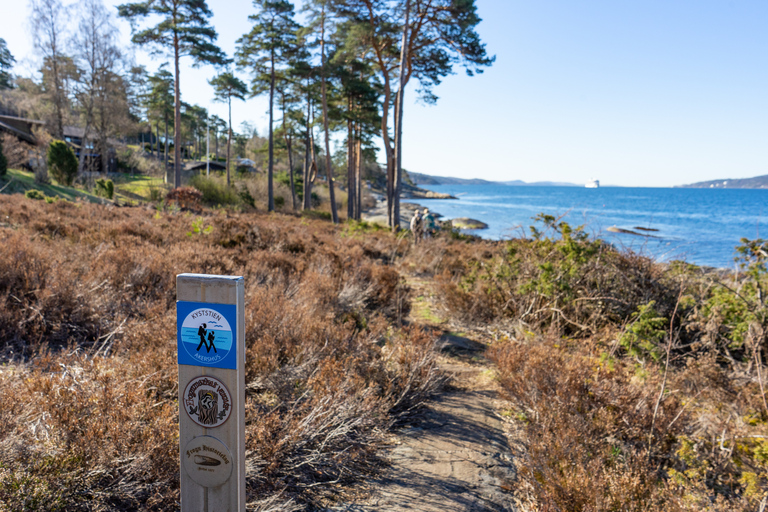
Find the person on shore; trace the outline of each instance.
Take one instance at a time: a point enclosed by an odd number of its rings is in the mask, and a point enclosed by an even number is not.
[[[421,211],[417,209],[410,222],[410,229],[413,235],[414,240],[414,244],[418,244],[420,240],[423,236],[424,224]]]
[[[423,212],[424,234],[424,238],[426,239],[430,238],[434,235],[436,227],[435,222],[435,218],[426,207]]]

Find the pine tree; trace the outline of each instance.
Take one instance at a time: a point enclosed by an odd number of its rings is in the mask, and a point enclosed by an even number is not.
[[[209,84],[214,87],[214,91],[216,100],[228,104],[229,113],[227,146],[226,171],[228,187],[231,183],[230,174],[230,152],[232,133],[231,106],[232,98],[243,100],[249,91],[245,83],[230,72],[223,72],[209,81]]]
[[[356,23],[357,29],[351,42],[355,45],[365,44],[369,48],[371,61],[379,73],[383,83],[381,134],[387,159],[387,196],[389,225],[394,229],[399,229],[399,196],[402,171],[401,153],[398,149],[402,145],[403,93],[411,78],[418,80],[421,99],[428,104],[438,100],[432,91],[444,77],[452,73],[454,64],[461,64],[470,76],[493,63],[494,57],[487,57],[485,47],[475,29],[481,20],[477,15],[474,0],[401,0],[397,2],[388,2],[381,0],[345,0],[334,5],[338,15]],[[393,105],[400,105],[395,112],[395,136],[393,141],[389,129],[389,112]]]
[[[0,90],[12,87],[10,70],[15,62],[15,59],[7,47],[7,43],[4,39],[0,38]]]
[[[196,65],[207,63],[218,65],[226,64],[227,60],[225,54],[214,43],[217,38],[217,32],[209,25],[208,20],[212,15],[205,0],[145,0],[145,1],[120,5],[118,9],[119,15],[130,20],[133,32],[132,41],[139,45],[148,45],[159,53],[170,50],[173,52],[175,72],[174,89],[174,126],[181,127],[181,102],[179,61],[182,56],[190,56]],[[176,128],[174,136],[174,162],[175,170],[174,187],[181,187],[181,130]],[[162,18],[157,25],[137,32],[135,25],[137,21],[149,16]]]
[[[273,175],[274,171],[274,136],[273,132],[275,87],[277,68],[287,64],[295,48],[296,32],[300,27],[294,20],[294,6],[286,0],[254,0],[254,5],[259,9],[257,13],[248,17],[254,24],[252,30],[237,40],[238,48],[237,52],[238,66],[251,70],[252,79],[251,86],[254,96],[269,90],[268,171],[268,211],[274,211]]]

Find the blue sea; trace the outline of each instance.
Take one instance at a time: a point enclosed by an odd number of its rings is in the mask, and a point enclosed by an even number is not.
[[[484,238],[502,239],[529,235],[533,217],[540,213],[558,216],[573,226],[582,225],[587,232],[619,247],[628,248],[663,262],[677,259],[701,265],[723,268],[734,268],[735,249],[742,237],[753,239],[762,236],[768,239],[768,190],[744,189],[694,189],[602,187],[596,190],[577,187],[550,187],[491,185],[439,185],[425,188],[457,196],[457,200],[420,200],[422,204],[447,218],[468,217],[482,221],[489,225],[489,229],[471,232]],[[658,230],[645,232],[658,238],[610,232],[606,229],[613,226],[638,232],[638,227]]]

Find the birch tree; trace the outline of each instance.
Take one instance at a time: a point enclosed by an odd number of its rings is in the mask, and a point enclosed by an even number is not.
[[[94,116],[97,99],[109,86],[107,82],[111,79],[111,75],[117,72],[120,64],[121,55],[114,38],[115,30],[111,17],[100,0],[84,0],[78,7],[80,21],[70,43],[74,59],[79,71],[79,79],[74,88],[84,130],[81,145],[78,167],[78,174],[83,172],[94,123]]]
[[[64,13],[64,8],[60,0],[33,0],[31,6],[30,24],[35,50],[43,61],[43,68],[48,68],[48,83],[44,83],[44,89],[48,96],[54,109],[53,118],[53,133],[56,138],[63,139],[64,122],[67,115],[67,107],[68,97],[66,87],[66,77],[65,72],[62,68],[66,35]]]

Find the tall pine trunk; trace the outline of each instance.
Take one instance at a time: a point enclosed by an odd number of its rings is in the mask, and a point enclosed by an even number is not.
[[[321,27],[321,87],[322,97],[323,119],[325,138],[326,164],[326,170],[329,192],[329,197],[331,205],[331,211],[332,221],[334,224],[338,223],[338,214],[335,199],[332,162],[330,151],[330,142],[327,98],[326,87],[325,48],[324,34],[325,32],[325,4],[323,4],[323,9]]]
[[[273,180],[274,152],[273,127],[273,111],[275,80],[274,57],[274,50],[272,50],[270,56],[270,83],[269,106],[269,115],[268,162],[268,211],[273,212],[275,209],[274,201]]]
[[[311,126],[310,122],[311,102],[309,87],[307,88],[307,106],[306,129],[305,152],[305,156],[303,178],[303,210],[307,210],[311,209],[310,195],[311,193],[310,168],[310,152],[311,138],[310,134]]]
[[[281,96],[282,100],[282,107],[283,115],[282,122],[283,132],[288,154],[289,182],[291,191],[292,209],[294,212],[296,209],[296,198],[294,182],[292,151],[292,140],[288,133],[286,123],[285,95],[284,92]]]
[[[180,43],[178,35],[174,33],[174,59],[175,71],[174,94],[174,124],[175,128],[174,141],[174,188],[181,187],[181,145],[182,141],[181,132],[181,113],[180,88],[179,47]]]
[[[348,97],[348,102],[347,106],[348,110],[347,127],[348,132],[347,137],[347,193],[348,197],[347,206],[347,220],[355,219],[355,183],[354,179],[355,159],[354,134],[353,121],[351,117],[351,107],[352,101]]]
[[[232,132],[231,109],[231,95],[228,100],[229,108],[228,132],[227,145],[226,168],[227,182],[227,186],[230,186],[230,152]]]
[[[168,154],[168,114],[167,109],[164,114],[165,125],[164,142],[164,181],[168,182],[167,181]]]
[[[397,221],[394,229],[399,230],[400,212],[400,200],[402,177],[402,133],[403,109],[405,86],[407,82],[405,65],[407,57],[407,51],[410,8],[410,0],[406,0],[405,15],[405,22],[403,28],[401,52],[399,67],[399,88],[396,97],[395,118],[395,146],[393,208],[393,215]]]
[[[355,179],[356,189],[355,193],[356,197],[356,203],[355,220],[361,220],[362,208],[362,166],[363,162],[361,133],[356,140],[356,162]]]

